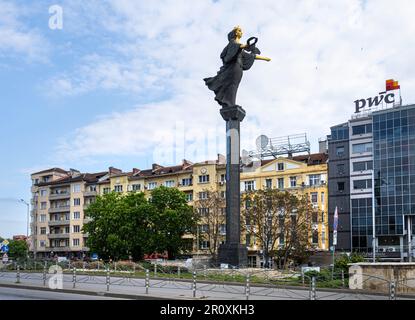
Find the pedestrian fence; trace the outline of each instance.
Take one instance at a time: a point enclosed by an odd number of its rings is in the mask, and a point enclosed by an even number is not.
[[[15,263],[0,267],[0,283],[11,282],[25,284],[47,286],[51,277],[56,276],[56,272],[49,273],[50,267],[59,266],[62,271],[63,282],[66,286],[74,289],[78,288],[97,287],[108,292],[124,290],[137,295],[152,294],[181,297],[200,299],[212,297],[227,299],[278,299],[311,300],[373,300],[390,300],[415,298],[415,279],[390,280],[372,275],[362,275],[359,285],[365,287],[366,282],[376,286],[376,290],[372,291],[354,290],[349,290],[349,275],[340,270],[323,269],[319,272],[284,271],[268,269],[238,269],[234,268],[226,269],[211,268],[207,266],[187,268],[181,265],[171,265],[151,263],[116,262],[112,263],[69,261],[60,262],[46,261],[28,261],[24,264]]]

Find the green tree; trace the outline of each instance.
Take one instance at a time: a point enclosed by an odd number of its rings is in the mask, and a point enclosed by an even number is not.
[[[105,195],[97,197],[96,201],[89,206],[85,211],[86,216],[91,218],[91,222],[84,225],[83,231],[89,234],[87,244],[92,252],[95,252],[105,259],[127,259],[130,255],[136,260],[141,259],[145,250],[144,246],[146,242],[145,238],[148,208],[148,203],[143,193],[131,193],[124,195],[117,193],[110,193]]]
[[[178,253],[186,248],[187,241],[182,237],[187,233],[191,233],[196,226],[197,219],[193,212],[192,208],[188,204],[184,193],[175,188],[168,188],[163,186],[153,190],[151,194],[151,200],[150,202],[153,207],[150,218],[152,227],[151,231],[152,237],[151,245],[154,252],[160,252],[167,251],[168,259],[174,259]]]
[[[12,258],[17,260],[18,259],[24,259],[26,258],[28,253],[28,249],[29,249],[26,241],[20,240],[9,240],[9,251],[8,255]]]

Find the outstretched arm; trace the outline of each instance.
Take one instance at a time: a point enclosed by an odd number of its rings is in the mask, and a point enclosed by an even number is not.
[[[257,55],[255,57],[256,60],[261,60],[268,61],[268,62],[272,60],[270,58]]]

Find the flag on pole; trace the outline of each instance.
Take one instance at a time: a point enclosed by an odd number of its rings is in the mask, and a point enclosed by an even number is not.
[[[394,81],[393,79],[388,79],[390,80],[386,80],[386,91],[390,91],[400,89],[400,85],[399,85],[398,81]]]
[[[336,246],[337,244],[337,235],[338,219],[338,209],[336,205],[334,216],[333,227],[333,246]]]

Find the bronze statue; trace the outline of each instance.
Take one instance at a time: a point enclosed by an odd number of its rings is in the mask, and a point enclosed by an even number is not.
[[[254,37],[249,38],[246,44],[241,44],[240,40],[243,34],[241,28],[237,25],[228,35],[229,44],[225,47],[220,56],[223,62],[223,65],[215,77],[205,78],[204,80],[209,89],[215,92],[215,99],[223,108],[235,106],[237,91],[244,71],[249,70],[252,66],[255,60],[271,61],[270,58],[260,56],[261,52],[256,46],[258,39]]]

